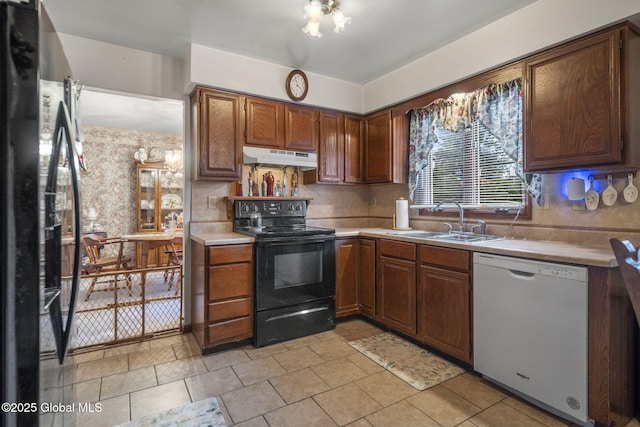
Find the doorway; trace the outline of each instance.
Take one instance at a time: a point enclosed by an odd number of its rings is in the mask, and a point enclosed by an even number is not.
[[[182,329],[182,265],[175,262],[177,258],[168,256],[177,246],[166,245],[155,249],[156,257],[147,265],[141,266],[140,244],[122,237],[142,233],[161,233],[169,231],[182,241],[184,217],[184,188],[185,180],[183,170],[184,136],[184,101],[140,96],[85,87],[80,96],[80,109],[83,137],[83,153],[88,170],[81,174],[81,202],[84,233],[94,235],[106,241],[121,240],[119,244],[104,244],[100,249],[101,257],[121,256],[127,263],[121,264],[115,272],[86,269],[83,274],[75,324],[75,333],[71,343],[72,349],[139,339]],[[141,181],[141,170],[157,169],[157,198],[153,196],[153,184]],[[157,212],[156,228],[150,229],[140,220]],[[171,212],[164,216],[164,212],[170,203]],[[85,256],[82,263],[90,265],[90,260]]]

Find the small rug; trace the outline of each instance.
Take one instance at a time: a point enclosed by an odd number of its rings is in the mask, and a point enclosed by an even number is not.
[[[391,333],[387,332],[348,343],[349,345],[415,388],[422,391],[464,373],[464,369],[441,358]]]
[[[116,427],[145,427],[149,426],[160,427],[178,426],[187,427],[226,427],[226,425],[223,414],[218,405],[217,399],[212,397],[207,399],[195,402],[179,407],[141,418],[127,423],[121,424]]]

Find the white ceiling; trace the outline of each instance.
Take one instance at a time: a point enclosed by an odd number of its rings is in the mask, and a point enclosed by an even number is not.
[[[339,6],[352,20],[343,33],[335,35],[330,17],[325,17],[321,26],[322,38],[316,39],[300,31],[305,24],[302,11],[308,0],[42,0],[57,31],[86,38],[185,59],[192,43],[235,53],[359,84],[366,83],[478,29],[535,1],[527,0],[339,0]],[[81,99],[82,123],[89,125],[177,134],[183,134],[183,103],[123,96],[86,89]]]
[[[145,98],[99,91],[85,88],[81,91],[80,102],[80,109],[83,126],[87,125],[123,129],[178,135],[184,135],[184,102],[166,99]]]
[[[321,26],[322,38],[318,39],[304,34],[301,30],[305,23],[302,13],[306,0],[44,0],[45,6],[57,31],[82,37],[181,58],[186,56],[192,43],[227,51],[359,84],[363,84],[476,30],[535,1],[527,0],[339,0],[339,6],[352,20],[343,33],[334,34],[331,20],[326,16]]]

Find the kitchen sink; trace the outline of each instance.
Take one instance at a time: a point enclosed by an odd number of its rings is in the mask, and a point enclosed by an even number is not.
[[[433,239],[445,241],[450,241],[466,243],[505,239],[504,237],[495,236],[491,235],[486,235],[470,233],[463,233],[456,232],[452,233],[441,233],[438,235],[431,236],[430,238]]]
[[[395,231],[389,232],[386,234],[418,238],[457,242],[466,243],[505,239],[504,237],[490,235],[478,234],[466,232],[463,233],[459,232],[444,232],[432,231],[409,230],[405,231]]]
[[[407,230],[409,231],[395,231],[389,232],[386,234],[397,235],[419,238],[433,238],[436,236],[447,235],[448,233],[433,231]]]

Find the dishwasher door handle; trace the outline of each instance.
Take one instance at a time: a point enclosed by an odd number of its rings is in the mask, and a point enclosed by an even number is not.
[[[510,274],[519,278],[524,279],[530,279],[535,277],[536,273],[527,272],[518,270],[515,270],[509,269]]]

